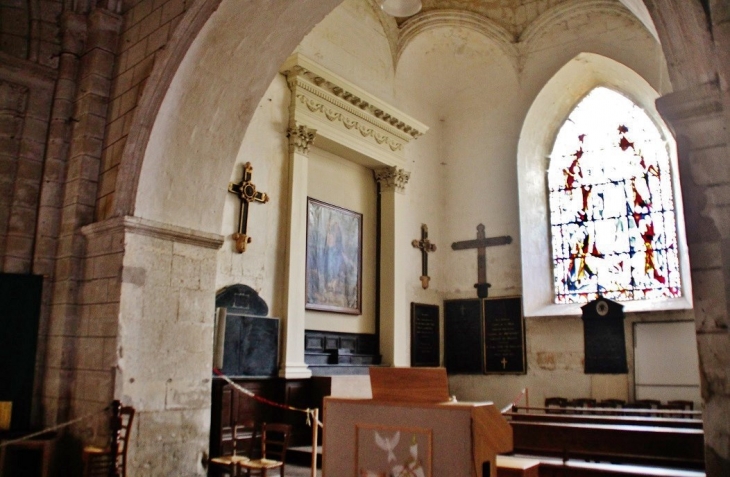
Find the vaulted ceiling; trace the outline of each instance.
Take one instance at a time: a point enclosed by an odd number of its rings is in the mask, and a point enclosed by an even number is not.
[[[518,38],[528,25],[541,15],[559,5],[568,4],[596,4],[597,6],[607,2],[599,0],[465,0],[422,0],[422,13],[438,10],[460,10],[478,14],[493,21]],[[621,3],[643,23],[656,39],[656,31],[648,11],[642,0],[613,0],[617,3]],[[406,21],[406,17],[395,19],[399,25]]]

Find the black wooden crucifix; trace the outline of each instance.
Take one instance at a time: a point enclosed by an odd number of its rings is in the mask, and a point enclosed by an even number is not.
[[[233,234],[236,245],[236,249],[238,253],[243,253],[246,249],[247,244],[251,242],[251,237],[247,236],[247,229],[248,211],[249,203],[254,201],[264,203],[268,202],[269,197],[266,193],[257,191],[255,186],[251,181],[252,167],[249,161],[244,165],[242,181],[238,183],[229,182],[228,191],[237,195],[241,201],[239,220],[238,232]]]
[[[436,245],[430,242],[428,238],[428,228],[426,224],[422,224],[421,229],[421,239],[412,241],[413,247],[421,250],[422,258],[422,275],[420,278],[423,289],[428,289],[430,278],[428,275],[428,252],[434,252],[436,249]]]
[[[488,289],[491,285],[487,282],[486,247],[510,244],[512,240],[511,236],[504,236],[485,238],[485,228],[483,224],[477,225],[477,239],[457,242],[452,243],[451,248],[454,250],[463,250],[476,248],[478,251],[478,281],[474,286],[477,290],[477,294],[479,298],[487,298],[488,294]]]

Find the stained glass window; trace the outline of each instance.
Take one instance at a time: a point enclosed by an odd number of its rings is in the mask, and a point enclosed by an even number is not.
[[[646,112],[621,94],[606,88],[595,88],[577,105],[559,131],[551,154],[548,174],[555,303],[581,303],[591,301],[599,295],[618,301],[681,297],[678,249],[669,152],[666,142]]]

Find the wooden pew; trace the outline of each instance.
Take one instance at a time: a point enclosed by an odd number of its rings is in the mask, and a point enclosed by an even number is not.
[[[534,415],[540,415],[544,414],[555,415],[563,414],[596,416],[599,415],[641,417],[657,417],[698,420],[702,420],[702,411],[670,409],[653,409],[631,408],[626,407],[622,408],[602,408],[598,407],[592,408],[583,408],[566,407],[562,408],[548,407],[532,407],[512,406],[510,412]]]
[[[704,465],[704,444],[703,431],[699,429],[630,425],[620,425],[519,421],[511,421],[514,438],[514,453],[519,454],[560,457],[564,459],[581,459],[617,463],[631,463],[693,469],[702,469]]]
[[[543,422],[566,423],[598,424],[605,425],[635,425],[640,426],[663,427],[698,429],[703,429],[703,423],[701,419],[691,419],[668,417],[650,417],[634,415],[610,415],[598,414],[594,415],[580,414],[526,413],[528,412],[507,412],[502,415],[509,420],[514,421]]]

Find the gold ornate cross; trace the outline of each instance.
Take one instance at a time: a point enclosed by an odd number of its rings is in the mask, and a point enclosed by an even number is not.
[[[434,252],[436,249],[436,245],[430,242],[428,238],[428,228],[426,224],[422,224],[421,229],[421,239],[412,241],[413,247],[421,250],[422,258],[422,275],[420,278],[423,289],[428,289],[430,278],[428,275],[428,252]]]
[[[247,244],[253,240],[246,233],[247,229],[248,211],[249,203],[254,202],[267,203],[269,198],[267,194],[263,192],[258,192],[255,185],[251,181],[252,167],[249,161],[244,166],[242,181],[238,183],[229,182],[228,191],[238,196],[241,202],[239,220],[238,232],[233,234],[236,245],[236,249],[238,253],[243,253],[246,249]]]

